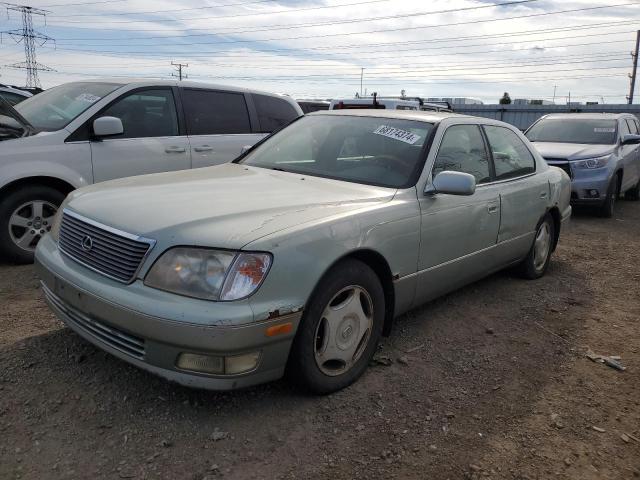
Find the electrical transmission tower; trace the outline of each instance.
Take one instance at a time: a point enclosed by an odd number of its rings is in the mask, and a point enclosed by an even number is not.
[[[10,35],[17,43],[24,42],[25,61],[4,66],[11,68],[22,69],[27,70],[26,87],[33,88],[40,88],[41,86],[37,71],[54,71],[45,65],[38,63],[36,59],[36,42],[41,46],[54,39],[33,29],[33,15],[39,15],[45,17],[48,12],[44,10],[24,5],[7,4],[7,11],[15,11],[21,13],[22,19],[22,29],[18,29],[1,32],[0,33]]]
[[[183,75],[183,68],[187,68],[189,65],[187,64],[170,62],[172,63],[170,64],[176,67],[177,74],[172,72],[172,76],[177,77],[178,77],[180,81],[184,78],[188,78],[186,74]]]

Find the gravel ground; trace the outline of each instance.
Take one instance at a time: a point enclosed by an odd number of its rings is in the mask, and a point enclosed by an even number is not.
[[[531,283],[502,272],[415,310],[397,320],[393,335],[385,340],[378,355],[392,359],[391,365],[373,365],[359,382],[344,391],[325,397],[306,396],[283,381],[233,393],[195,391],[170,384],[128,365],[92,347],[56,320],[44,303],[32,266],[0,266],[0,478],[57,479],[207,479],[346,478],[449,479],[627,479],[640,477],[640,204],[621,201],[615,219],[607,220],[577,212],[555,255],[546,278]],[[586,359],[587,347],[600,354],[621,356],[625,372]]]

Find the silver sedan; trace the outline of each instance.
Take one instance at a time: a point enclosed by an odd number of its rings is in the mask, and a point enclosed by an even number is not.
[[[197,170],[133,177],[86,187],[71,193],[58,211],[52,230],[37,246],[36,261],[46,300],[59,317],[82,337],[119,358],[180,384],[207,389],[233,389],[276,379],[285,375],[315,393],[327,393],[346,387],[364,373],[382,334],[389,334],[394,317],[433,298],[505,268],[514,266],[525,278],[535,279],[544,275],[562,229],[570,217],[570,181],[565,172],[548,166],[519,131],[500,121],[442,113],[366,110],[317,113],[303,117],[262,142],[232,163]]]

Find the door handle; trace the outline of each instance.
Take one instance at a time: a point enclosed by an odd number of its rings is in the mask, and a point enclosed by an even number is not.
[[[183,147],[175,146],[170,146],[165,148],[165,152],[168,153],[183,153],[187,150]]]
[[[498,206],[494,204],[492,204],[487,206],[488,213],[494,213],[498,211]]]
[[[213,151],[213,147],[206,145],[201,145],[203,146],[194,147],[194,151],[197,152],[208,152]]]

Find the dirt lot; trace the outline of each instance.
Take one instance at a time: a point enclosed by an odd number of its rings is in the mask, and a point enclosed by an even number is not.
[[[520,479],[627,479],[640,477],[640,205],[621,201],[615,219],[605,220],[578,212],[554,257],[547,277],[531,283],[500,273],[403,316],[379,353],[394,360],[390,366],[374,365],[358,383],[346,390],[327,397],[309,397],[282,382],[235,393],[193,391],[166,383],[93,348],[56,320],[44,303],[32,267],[0,266],[0,478],[64,478],[271,479],[275,478]],[[620,355],[627,370],[620,372],[584,357],[587,346],[601,354]]]

